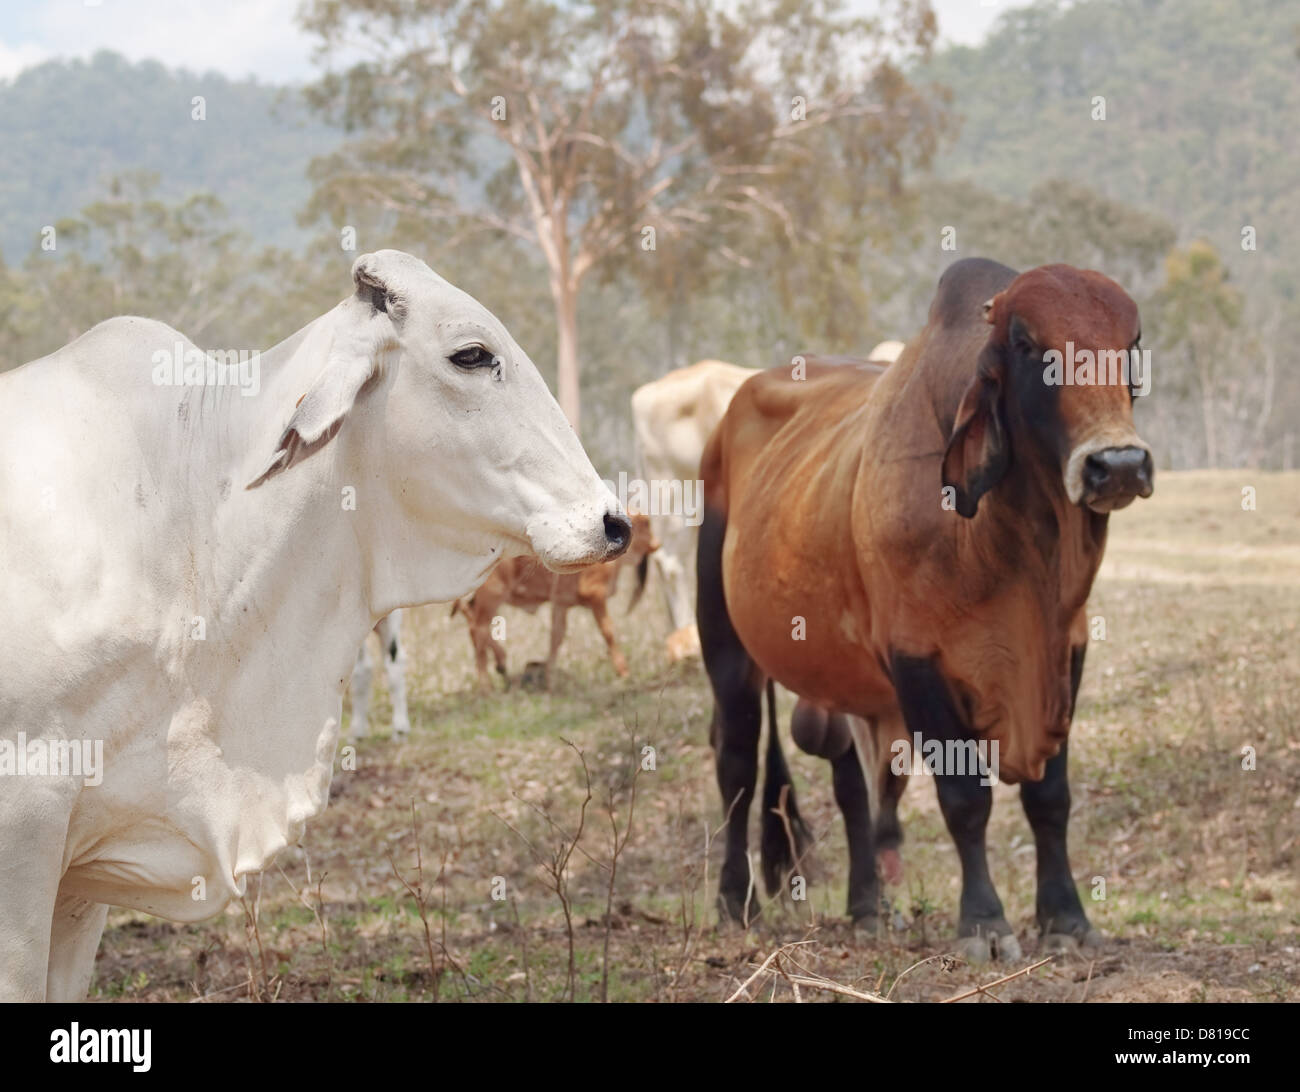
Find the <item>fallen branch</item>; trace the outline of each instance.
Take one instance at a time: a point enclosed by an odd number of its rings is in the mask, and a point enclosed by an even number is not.
[[[800,985],[810,988],[823,990],[851,997],[860,1000],[875,1003],[893,1003],[888,998],[875,993],[861,991],[827,979],[786,975],[793,985]]]
[[[752,975],[743,983],[737,989],[724,1003],[732,1003],[765,971],[772,962],[789,949],[812,943],[812,941],[800,941],[784,945],[772,952]]]
[[[1051,962],[1053,957],[1050,956],[1020,970],[989,983],[975,987],[963,993],[944,999],[943,1003],[953,1003],[984,992],[994,987],[999,986],[1016,978],[1028,974],[1033,970]]]

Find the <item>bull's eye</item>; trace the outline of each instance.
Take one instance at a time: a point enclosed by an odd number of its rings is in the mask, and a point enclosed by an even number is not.
[[[449,360],[459,368],[468,369],[475,369],[492,365],[495,359],[494,355],[481,345],[474,345],[451,354]]]

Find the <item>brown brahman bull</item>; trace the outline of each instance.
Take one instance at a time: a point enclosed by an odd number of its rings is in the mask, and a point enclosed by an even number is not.
[[[1043,361],[1080,350],[1128,358],[1140,335],[1138,308],[1118,284],[1098,273],[1055,264],[1020,274],[992,261],[975,259],[956,262],[941,277],[926,327],[889,368],[809,365],[805,378],[784,368],[762,373],[741,386],[704,453],[705,512],[699,542],[697,621],[716,704],[711,736],[728,823],[719,899],[724,916],[746,922],[756,910],[747,855],[747,815],[756,784],[762,686],[775,680],[818,706],[849,718],[794,734],[833,761],[837,801],[845,813],[850,853],[849,913],[871,924],[881,905],[864,769],[871,784],[873,809],[887,819],[880,848],[897,848],[891,808],[911,763],[892,768],[880,756],[901,740],[919,744],[936,779],[939,802],[963,868],[958,947],[968,959],[1017,958],[1020,949],[987,871],[984,834],[992,800],[990,774],[1018,783],[1038,853],[1037,914],[1044,950],[1096,943],[1073,882],[1066,850],[1069,797],[1066,740],[1085,655],[1085,603],[1101,561],[1109,512],[1152,493],[1152,456],[1133,428],[1129,367],[1071,385],[1053,383]],[[769,892],[798,861],[805,836],[776,739],[769,744],[761,849]]]

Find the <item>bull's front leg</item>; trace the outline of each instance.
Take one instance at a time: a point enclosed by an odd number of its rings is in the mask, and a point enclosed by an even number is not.
[[[1062,744],[1060,752],[1047,763],[1043,779],[1038,782],[1024,782],[1021,787],[1021,801],[1035,839],[1037,862],[1037,881],[1036,914],[1040,930],[1040,952],[1075,951],[1099,947],[1101,935],[1091,927],[1081,903],[1068,859],[1067,834],[1071,800],[1068,776],[1068,744]],[[1077,646],[1071,653],[1071,717],[1077,698],[1086,646]]]
[[[1070,951],[1100,946],[1101,936],[1090,925],[1080,900],[1069,863],[1067,847],[1067,831],[1071,800],[1068,781],[1067,746],[1063,744],[1060,753],[1047,762],[1044,778],[1037,782],[1024,782],[1021,787],[1021,801],[1034,835],[1037,857],[1037,918],[1040,929],[1040,953]]]
[[[962,883],[957,949],[969,963],[987,962],[991,957],[1010,962],[1021,958],[1022,952],[989,874],[986,847],[986,828],[992,805],[992,787],[980,770],[947,771],[942,768],[934,777],[941,811],[955,844],[962,869]],[[952,700],[950,688],[931,659],[894,655],[891,661],[891,676],[908,731],[926,741],[966,740],[970,735]]]

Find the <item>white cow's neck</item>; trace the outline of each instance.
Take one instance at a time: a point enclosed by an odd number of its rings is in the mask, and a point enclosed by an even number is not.
[[[343,691],[360,644],[377,619],[371,605],[370,566],[356,522],[365,516],[346,502],[345,485],[366,491],[350,472],[359,428],[346,428],[323,449],[253,490],[246,489],[257,465],[266,463],[297,400],[320,374],[332,312],[261,358],[262,388],[258,395],[190,400],[207,415],[200,428],[180,432],[176,464],[190,511],[176,522],[208,530],[194,538],[186,556],[172,559],[171,610],[161,641],[175,701],[166,730],[170,766],[193,795],[188,836],[206,859],[191,865],[208,878],[210,897],[198,907],[179,895],[173,904],[149,909],[182,918],[211,914],[213,899],[233,894],[242,875],[264,868],[274,854],[300,836],[304,822],[325,807],[335,756]]]

